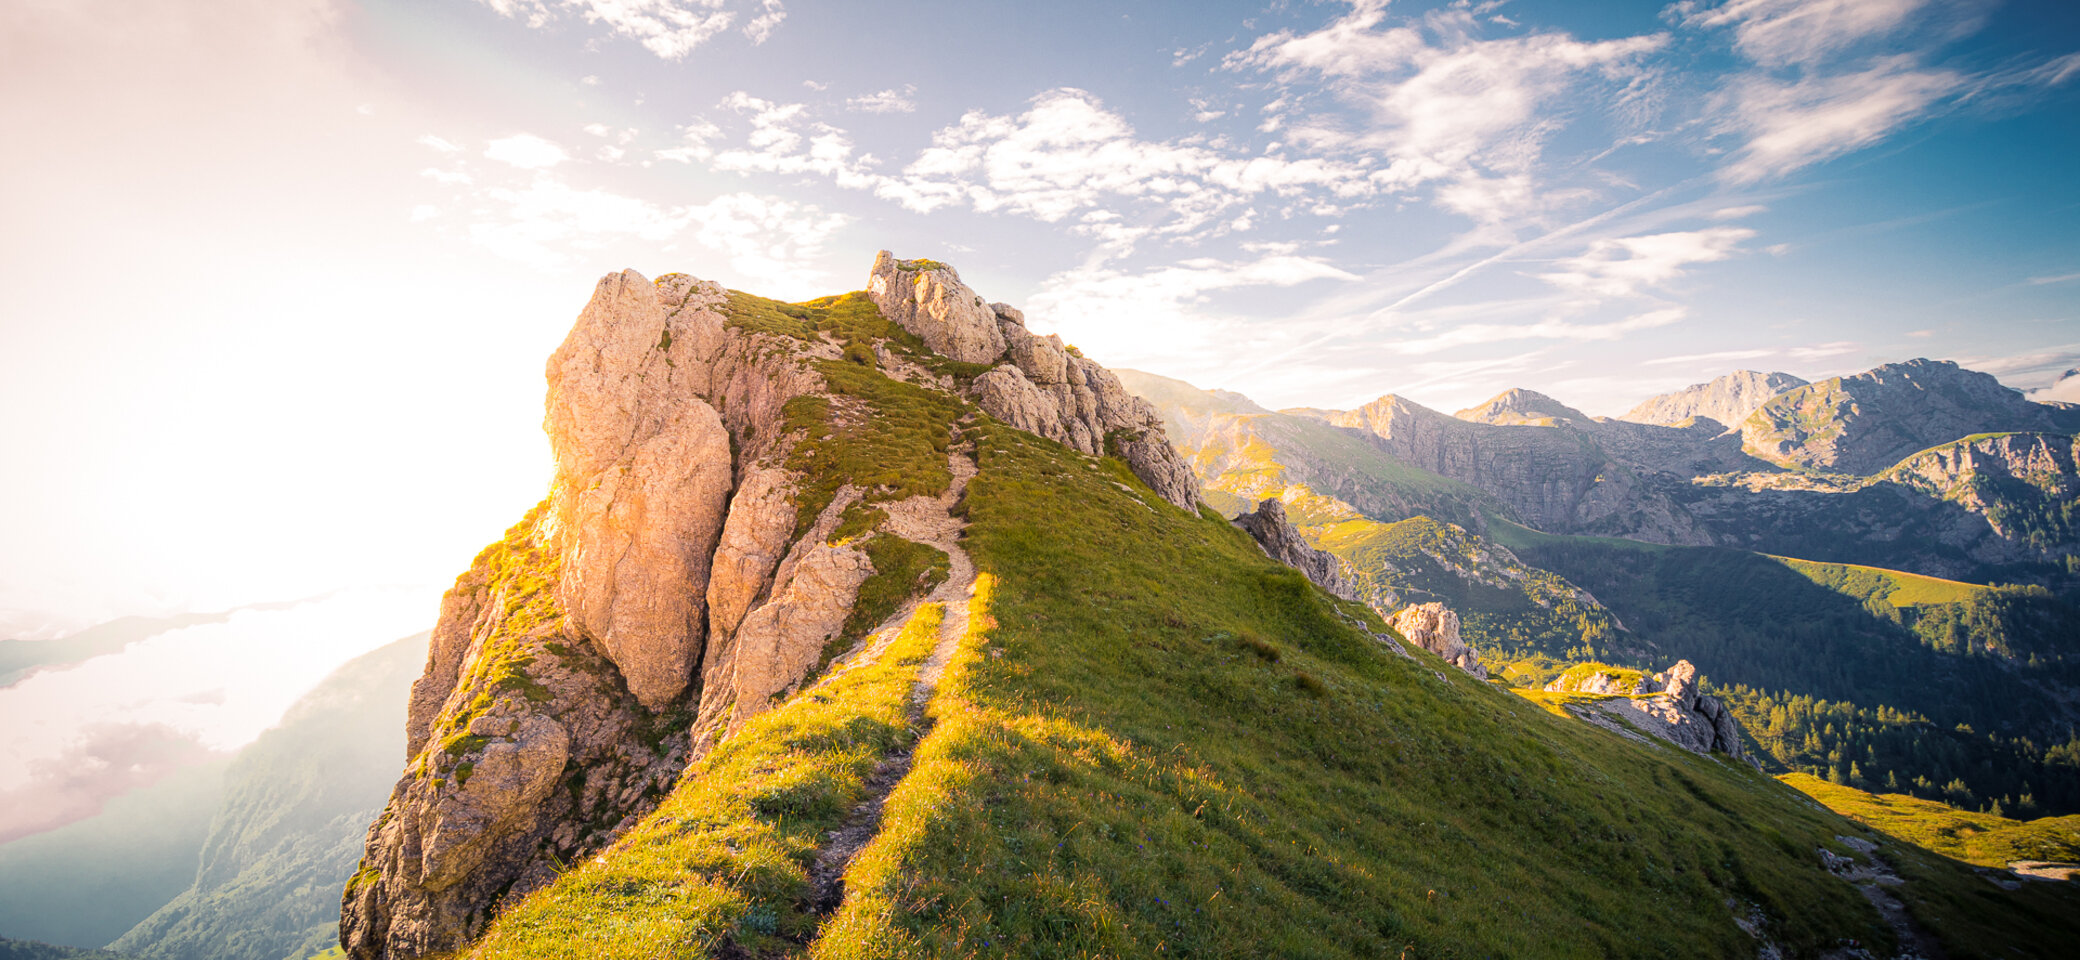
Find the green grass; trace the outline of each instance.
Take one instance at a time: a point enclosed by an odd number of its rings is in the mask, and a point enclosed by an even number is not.
[[[1895,607],[1946,604],[1964,602],[1986,594],[1989,590],[1984,586],[1882,568],[1850,564],[1820,562],[1770,555],[1772,559],[1802,574],[1815,583],[1859,600],[1881,599]]]
[[[1640,670],[1593,662],[1573,665],[1554,678],[1565,686],[1577,688],[1595,675],[1604,675],[1614,678],[1616,686],[1621,689],[1631,689],[1647,678],[1647,674]]]
[[[991,626],[962,646],[933,706],[938,723],[887,806],[883,831],[848,874],[849,900],[809,949],[815,957],[1350,956],[1650,956],[1679,941],[1692,956],[1752,956],[1756,945],[1735,927],[1725,898],[1762,903],[1782,941],[1810,952],[1845,936],[1883,944],[1890,936],[1856,891],[1818,870],[1816,849],[1850,826],[1742,765],[1628,743],[1463,676],[1386,652],[1366,631],[1384,628],[1363,609],[1327,598],[1216,518],[1145,506],[1110,487],[1125,471],[1108,460],[1105,476],[1074,468],[1058,446],[994,427],[981,440],[981,474],[969,485],[970,553],[996,580]],[[1237,640],[1251,635],[1281,651],[1274,661]]]
[[[476,958],[686,958],[715,956],[731,943],[755,956],[779,950],[814,933],[814,917],[798,905],[806,893],[807,869],[825,832],[836,827],[863,793],[865,779],[885,756],[912,735],[903,708],[918,666],[934,646],[944,609],[934,603],[921,606],[878,662],[843,672],[749,722],[741,731],[688,771],[677,789],[643,822],[597,858],[580,865],[499,917],[471,954]]]
[[[2031,821],[2016,820],[1990,813],[1977,812],[1903,794],[1875,794],[1795,772],[1779,779],[1845,816],[1907,842],[1945,856],[1976,865],[2000,868],[2015,860],[2080,862],[2080,816],[2049,817]]]

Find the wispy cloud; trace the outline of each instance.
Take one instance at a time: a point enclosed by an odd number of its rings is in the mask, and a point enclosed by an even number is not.
[[[1956,71],[1922,68],[1912,56],[1896,56],[1875,61],[1871,67],[1855,72],[1785,81],[1760,73],[1737,80],[1723,96],[1729,112],[1721,128],[1745,141],[1721,173],[1734,183],[1747,183],[1781,175],[1869,146],[1925,114],[1934,105],[1966,88],[1969,79]]]
[[[1729,27],[1734,31],[1736,49],[1757,63],[1769,67],[1811,63],[1866,41],[1895,33],[1911,25],[1913,16],[1929,5],[1929,0],[1731,0],[1712,8],[1691,0],[1668,7],[1667,16],[1690,27]]]
[[[2026,282],[2031,285],[2045,285],[2063,283],[2080,279],[2080,272],[2072,273],[2031,277]]]
[[[906,85],[900,90],[892,88],[861,96],[847,99],[846,105],[849,110],[870,113],[908,113],[917,111],[917,104],[912,98],[916,91],[915,85]]]
[[[1682,276],[1687,265],[1724,260],[1734,255],[1739,243],[1755,236],[1755,230],[1733,227],[1714,227],[1707,229],[1595,240],[1584,254],[1559,261],[1559,271],[1540,274],[1540,278],[1559,287],[1594,297],[1629,297]]]
[[[523,20],[537,29],[570,15],[607,27],[615,34],[634,39],[653,54],[667,60],[679,60],[710,39],[730,29],[740,15],[735,0],[479,0],[502,15]],[[763,43],[787,16],[779,0],[761,0],[760,13],[745,26],[744,33],[755,43]]]
[[[1588,91],[1623,108],[1646,94],[1652,77],[1642,58],[1666,45],[1664,33],[1585,42],[1559,31],[1484,40],[1471,12],[1443,9],[1401,26],[1387,26],[1384,0],[1358,0],[1348,14],[1313,32],[1278,31],[1225,58],[1227,68],[1269,73],[1284,82],[1318,81],[1367,113],[1364,123],[1354,125],[1320,112],[1274,112],[1270,124],[1288,128],[1291,139],[1304,145],[1384,151],[1387,163],[1372,175],[1385,186],[1402,189],[1441,180],[1438,203],[1481,222],[1534,211],[1550,195],[1536,188],[1532,178],[1547,141],[1566,125],[1570,102],[1590,99]]]

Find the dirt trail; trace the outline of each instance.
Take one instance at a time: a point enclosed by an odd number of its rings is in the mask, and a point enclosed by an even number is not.
[[[970,455],[957,447],[949,452],[948,465],[954,480],[939,497],[917,497],[882,505],[888,516],[882,530],[943,551],[949,559],[948,578],[924,598],[893,615],[840,669],[876,660],[922,603],[943,604],[938,641],[914,682],[906,710],[913,737],[882,760],[865,782],[866,793],[838,829],[828,834],[809,872],[810,888],[806,906],[820,914],[829,914],[843,902],[843,873],[853,857],[879,832],[883,804],[891,791],[910,770],[915,747],[930,730],[926,708],[969,623],[969,601],[974,588],[975,570],[958,540],[967,523],[951,512],[977,469]]]

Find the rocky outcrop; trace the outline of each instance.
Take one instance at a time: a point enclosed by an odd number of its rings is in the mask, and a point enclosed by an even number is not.
[[[965,363],[990,363],[1003,354],[1006,344],[998,328],[996,312],[961,281],[952,267],[932,260],[899,260],[885,250],[879,252],[871,270],[867,293],[884,315],[921,339],[935,353]]]
[[[1337,557],[1309,545],[1289,520],[1282,501],[1273,498],[1262,500],[1256,511],[1238,516],[1231,522],[1251,535],[1269,556],[1298,570],[1326,592],[1346,600],[1357,600],[1356,594]]]
[[[1708,419],[1726,429],[1736,428],[1758,408],[1771,399],[1789,390],[1806,385],[1807,381],[1787,373],[1740,370],[1676,392],[1660,395],[1642,402],[1618,419],[1643,424],[1679,426],[1695,419]]]
[[[924,340],[936,353],[968,363],[999,363],[975,378],[969,391],[985,412],[1011,426],[1043,436],[1089,455],[1117,455],[1160,496],[1186,510],[1196,511],[1199,501],[1197,480],[1170,442],[1154,406],[1127,391],[1113,373],[1064,344],[1058,335],[1037,335],[1026,329],[1023,313],[1005,303],[990,304],[963,283],[950,266],[933,261],[896,259],[885,250],[877,255],[867,291],[884,314]]]
[[[556,460],[551,509],[562,567],[558,598],[575,634],[600,646],[646,709],[659,710],[679,696],[690,682],[706,635],[705,590],[709,567],[720,535],[733,479],[730,439],[715,408],[678,381],[670,348],[673,320],[682,328],[698,321],[681,317],[688,306],[719,328],[711,293],[669,314],[655,284],[631,271],[605,278],[548,366],[548,413],[545,424]]]
[[[1701,755],[1719,751],[1738,759],[1746,759],[1738,723],[1719,698],[1698,693],[1695,667],[1684,659],[1665,672],[1654,675],[1652,683],[1663,692],[1653,696],[1616,697],[1598,702],[1595,707],[1630,722],[1634,727]]]
[[[1998,432],[2072,432],[2080,428],[2064,408],[2030,401],[1989,374],[1963,369],[1953,362],[1919,359],[1881,366],[1854,376],[1836,378],[1791,390],[1765,403],[1740,425],[1744,446],[1752,455],[1777,464],[1826,472],[1868,475],[1883,471],[1916,452],[1970,435]]]
[[[342,896],[341,944],[352,957],[403,958],[454,948],[485,928],[501,897],[522,895],[552,880],[557,866],[598,848],[666,791],[685,763],[685,734],[663,731],[597,646],[572,636],[557,608],[555,540],[546,503],[480,556],[448,594],[436,635],[464,638],[459,677],[423,728],[420,702],[432,683],[448,673],[445,650],[430,650],[428,671],[414,691],[414,749],[408,767],[367,835],[361,865]]]
[[[850,613],[860,587],[874,570],[866,555],[855,547],[827,542],[846,510],[861,498],[857,487],[842,488],[778,566],[770,599],[751,612],[706,666],[695,728],[705,744],[735,731],[744,721],[772,706],[775,696],[792,691],[819,661],[823,650],[838,633]]]
[[[1476,651],[1461,639],[1459,615],[1441,603],[1432,602],[1403,608],[1387,620],[1388,625],[1408,641],[1441,657],[1458,668],[1479,679],[1488,679],[1488,672],[1478,659]]]

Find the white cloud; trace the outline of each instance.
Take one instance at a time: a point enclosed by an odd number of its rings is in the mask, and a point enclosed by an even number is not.
[[[1002,117],[975,110],[933,136],[933,146],[921,152],[899,179],[887,181],[877,192],[922,210],[952,202],[964,202],[984,212],[1003,209],[1055,223],[1085,211],[1114,208],[1121,199],[1148,201],[1170,214],[1163,231],[1182,234],[1209,224],[1224,211],[1259,196],[1297,197],[1309,193],[1356,199],[1378,192],[1362,166],[1325,159],[1230,154],[1196,142],[1141,140],[1126,120],[1083,91],[1063,88],[1036,96],[1026,113]]]
[[[479,0],[502,15],[523,19],[532,27],[540,28],[565,15],[576,15],[591,23],[606,25],[616,34],[636,40],[654,55],[667,60],[680,60],[701,44],[730,28],[737,15],[730,0]],[[762,14],[747,25],[745,32],[755,42],[762,42],[786,15],[776,0],[765,0]]]
[[[1474,16],[1465,10],[1437,10],[1405,26],[1386,27],[1383,0],[1358,0],[1351,13],[1312,33],[1276,32],[1225,58],[1228,69],[1270,72],[1286,83],[1315,76],[1328,81],[1332,90],[1370,112],[1369,124],[1352,131],[1326,116],[1291,117],[1275,111],[1267,126],[1291,126],[1293,140],[1321,148],[1385,151],[1388,163],[1372,173],[1373,180],[1397,190],[1442,180],[1441,204],[1483,222],[1534,211],[1551,197],[1531,182],[1546,141],[1566,125],[1568,104],[1594,98],[1623,108],[1642,97],[1652,76],[1641,60],[1667,43],[1664,33],[1588,42],[1558,32],[1490,40],[1477,38]]]
[[[435,135],[427,134],[418,138],[417,142],[441,153],[448,154],[459,152],[463,147]]]
[[[760,45],[769,39],[787,15],[781,0],[763,0],[761,13],[744,26],[743,34],[755,45]]]
[[[1757,235],[1753,230],[1735,227],[1715,227],[1699,230],[1596,240],[1583,255],[1560,260],[1560,271],[1538,275],[1542,279],[1560,287],[1594,297],[1622,297],[1638,295],[1647,288],[1659,286],[1683,274],[1689,264],[1725,260],[1738,251],[1738,244]]]
[[[1213,292],[1255,287],[1289,287],[1319,280],[1356,281],[1357,277],[1319,259],[1276,253],[1254,260],[1236,262],[1197,258],[1137,273],[1107,268],[1070,270],[1048,277],[1025,305],[1029,321],[1037,330],[1057,332],[1107,364],[1119,366],[1156,365],[1175,370],[1198,354],[1219,353],[1227,346],[1223,334],[1232,324],[1209,306]]]
[[[1720,128],[1745,140],[1720,175],[1733,182],[1751,182],[1784,174],[1868,146],[1924,114],[1935,104],[1965,88],[1968,78],[1951,70],[1921,68],[1912,57],[1898,56],[1875,60],[1867,70],[1787,81],[1755,73],[1734,81],[1722,97],[1728,118]]]
[[[412,222],[421,222],[435,218],[441,215],[441,210],[436,206],[429,204],[420,204],[413,207],[409,216]]]
[[[2029,278],[2027,282],[2031,285],[2045,285],[2069,282],[2075,280],[2080,280],[2080,272],[2066,274],[2038,276]]]
[[[1719,6],[1705,9],[1693,0],[1669,7],[1668,14],[1688,27],[1733,27],[1736,49],[1759,64],[1773,67],[1814,62],[1866,40],[1887,36],[1913,24],[1915,16],[1930,0],[1731,0]]]
[[[1759,214],[1767,211],[1768,207],[1760,205],[1742,205],[1718,209],[1709,214],[1709,219],[1718,220],[1743,219],[1747,217]]]
[[[491,141],[483,154],[485,158],[499,161],[520,169],[534,170],[551,168],[569,159],[568,153],[558,144],[531,134],[519,134]]]
[[[911,97],[916,91],[915,85],[906,85],[900,90],[892,88],[858,97],[850,98],[845,102],[848,109],[861,112],[874,113],[909,113],[917,110],[917,105]]]

